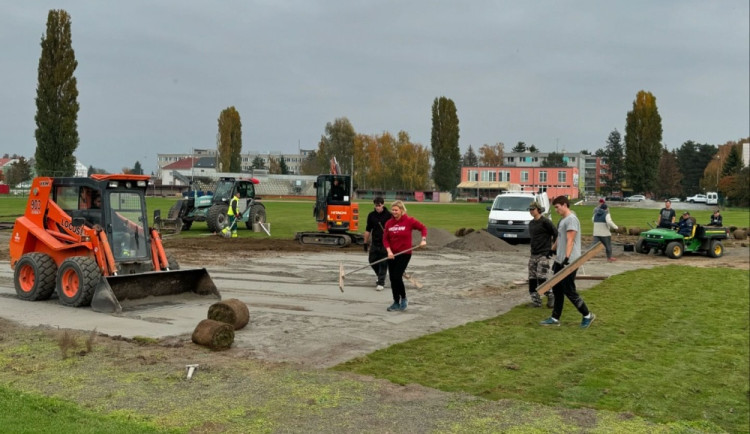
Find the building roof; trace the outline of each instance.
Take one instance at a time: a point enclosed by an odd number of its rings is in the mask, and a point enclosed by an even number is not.
[[[194,157],[189,157],[181,159],[163,167],[163,169],[179,170],[182,169],[189,169],[193,167],[193,162],[199,160]]]

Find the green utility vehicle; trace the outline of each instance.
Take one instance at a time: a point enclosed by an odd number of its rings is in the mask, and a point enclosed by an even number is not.
[[[692,233],[690,237],[686,237],[669,228],[655,228],[642,233],[635,246],[636,252],[646,254],[652,251],[656,253],[661,252],[673,259],[679,259],[685,252],[692,253],[704,253],[713,258],[721,257],[725,251],[721,240],[728,239],[728,229],[721,227],[713,227],[694,224]]]

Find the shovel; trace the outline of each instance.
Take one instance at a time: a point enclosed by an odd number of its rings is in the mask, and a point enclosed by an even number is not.
[[[373,265],[383,262],[390,258],[386,257],[379,260],[373,262],[361,267],[351,271],[347,272],[344,271],[344,267],[342,262],[340,263],[339,274],[339,288],[341,292],[344,292],[344,280],[345,276],[372,266]],[[411,251],[420,246],[416,245],[408,249],[398,253],[394,254],[394,257]],[[417,285],[418,282],[411,281],[419,288],[421,288],[421,283]],[[403,276],[412,281],[406,275]]]

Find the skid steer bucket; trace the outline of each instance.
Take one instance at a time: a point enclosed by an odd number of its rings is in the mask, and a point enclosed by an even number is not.
[[[117,313],[122,312],[121,301],[145,298],[151,296],[164,296],[180,294],[189,292],[204,296],[210,296],[221,300],[220,293],[205,268],[198,269],[150,272],[136,274],[102,277],[98,283],[91,304],[92,310],[105,313]]]

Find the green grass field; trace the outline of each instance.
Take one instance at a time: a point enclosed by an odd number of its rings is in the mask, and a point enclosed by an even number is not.
[[[514,399],[575,408],[582,407],[631,413],[661,423],[708,421],[730,432],[746,432],[749,426],[750,368],[749,340],[750,308],[748,270],[738,270],[695,268],[674,265],[630,272],[614,276],[584,293],[585,301],[598,316],[590,329],[579,329],[580,315],[566,302],[561,327],[547,328],[537,325],[540,315],[521,305],[504,315],[405,342],[343,364],[335,369],[384,378],[400,384],[416,383],[452,392],[463,392],[489,399]]]
[[[430,227],[440,228],[452,232],[461,227],[479,229],[487,227],[488,212],[485,208],[490,204],[464,203],[441,204],[412,202],[407,204],[408,214],[418,219]],[[267,221],[271,223],[272,238],[285,239],[293,239],[296,232],[318,230],[312,213],[313,201],[294,201],[276,200],[264,201],[267,212]],[[627,208],[614,206],[610,208],[613,220],[618,226],[648,228],[648,223],[654,222],[658,216],[658,209]],[[0,221],[12,221],[24,212],[26,199],[19,197],[2,197],[0,201]],[[750,225],[750,211],[746,208],[731,208],[722,210],[725,226],[747,227]],[[591,234],[593,226],[591,220],[593,206],[573,206],[572,210],[578,214],[581,221],[583,235]],[[151,220],[154,210],[160,209],[164,216],[177,199],[171,198],[150,197],[146,200]],[[202,235],[208,230],[205,223],[195,222],[190,231],[183,232],[180,236],[189,237]],[[699,223],[708,223],[713,208],[707,206],[704,210],[690,211]],[[253,233],[247,230],[241,224],[239,233],[241,237],[266,238],[266,233]],[[372,209],[372,202],[362,201],[360,205],[363,220]],[[553,211],[551,217],[555,222],[560,218]],[[680,212],[680,204],[675,204],[674,208]],[[364,232],[364,227],[360,227],[360,232]]]

